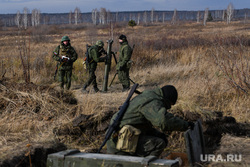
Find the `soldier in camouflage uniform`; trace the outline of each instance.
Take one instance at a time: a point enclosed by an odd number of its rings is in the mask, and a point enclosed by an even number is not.
[[[95,93],[96,92],[100,91],[99,90],[97,86],[95,71],[96,71],[98,61],[99,62],[104,62],[106,59],[106,57],[101,57],[103,52],[105,54],[104,45],[103,41],[99,40],[98,40],[95,45],[91,46],[88,50],[89,56],[88,68],[87,66],[89,73],[89,77],[87,81],[84,85],[82,91],[84,93],[88,91],[86,89],[92,82]]]
[[[116,69],[118,73],[118,78],[120,81],[123,87],[123,91],[125,91],[129,90],[130,86],[129,72],[130,68],[132,49],[129,45],[127,39],[125,35],[120,35],[119,40],[120,46],[121,44],[119,51],[119,58],[116,67]]]
[[[58,46],[56,48],[53,52],[53,56],[52,54],[53,59],[57,61],[58,63],[57,65],[59,73],[59,79],[61,83],[60,86],[63,90],[64,89],[65,79],[66,76],[66,89],[69,90],[71,86],[71,80],[73,65],[73,63],[77,60],[78,56],[78,55],[73,47],[71,46],[69,37],[67,36],[63,36],[61,40],[61,44]]]
[[[133,145],[137,145],[135,152],[126,152],[118,150],[117,147],[118,135],[114,133],[107,143],[107,152],[113,154],[143,156],[153,155],[158,157],[162,153],[168,142],[164,133],[168,131],[184,131],[191,127],[191,130],[194,126],[194,123],[185,121],[180,118],[175,116],[167,111],[173,105],[176,103],[178,95],[177,91],[174,86],[166,85],[166,86],[152,90],[148,90],[143,92],[130,101],[130,103],[119,125],[120,130],[124,125],[130,125],[137,129],[139,129],[141,132],[137,143],[133,143]],[[117,113],[111,118],[111,123],[113,122],[117,114]],[[160,131],[156,130],[157,127]]]

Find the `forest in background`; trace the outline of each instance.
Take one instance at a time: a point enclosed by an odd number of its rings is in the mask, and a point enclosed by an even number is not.
[[[27,26],[47,25],[71,24],[90,23],[95,25],[100,24],[108,24],[111,22],[127,22],[133,20],[139,25],[146,25],[150,23],[154,23],[161,22],[159,23],[169,22],[192,21],[204,23],[204,18],[208,17],[211,19],[208,21],[225,21],[227,22],[229,15],[228,13],[230,12],[230,19],[235,21],[237,20],[241,20],[245,22],[249,21],[250,17],[250,9],[235,9],[234,10],[232,6],[231,11],[227,9],[223,10],[210,10],[207,8],[203,10],[199,11],[180,11],[176,10],[170,11],[159,11],[153,9],[149,11],[122,11],[112,12],[104,8],[97,9],[93,9],[93,11],[88,13],[81,13],[80,9],[76,8],[73,12],[71,11],[68,13],[41,13],[41,11],[34,9],[30,12],[29,8],[24,8],[22,13],[19,11],[15,14],[0,14],[0,27],[7,27],[16,26],[21,27],[22,24],[27,24]]]

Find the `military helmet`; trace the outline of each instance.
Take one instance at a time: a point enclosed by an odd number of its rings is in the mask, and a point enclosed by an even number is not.
[[[96,43],[97,46],[102,47],[104,46],[104,42],[100,40],[99,39]]]
[[[61,40],[61,42],[66,41],[70,41],[69,37],[67,36],[63,36]]]

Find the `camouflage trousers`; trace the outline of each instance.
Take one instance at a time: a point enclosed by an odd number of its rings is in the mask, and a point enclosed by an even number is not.
[[[127,69],[117,71],[118,73],[118,78],[124,89],[125,88],[130,88],[130,84],[129,73],[129,68],[125,68]]]
[[[64,88],[65,83],[66,85],[66,89],[69,90],[71,86],[71,79],[72,73],[72,69],[68,70],[64,70],[62,69],[60,70],[59,71],[59,81],[61,82],[60,86],[63,90]]]
[[[85,88],[89,86],[91,84],[93,84],[93,87],[96,88],[97,86],[96,76],[95,73],[95,69],[91,69],[90,67],[89,72],[89,74],[87,82],[83,85],[85,85]]]
[[[107,152],[111,154],[126,155],[130,155],[143,157],[151,155],[154,156],[159,157],[167,145],[167,140],[159,137],[152,136],[140,135],[135,153],[129,153],[121,151],[116,149],[117,137],[112,139],[108,140],[107,145]]]

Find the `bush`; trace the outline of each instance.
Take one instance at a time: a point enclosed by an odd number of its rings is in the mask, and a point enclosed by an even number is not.
[[[128,23],[128,25],[132,27],[132,29],[135,25],[136,27],[136,24],[134,20],[130,20]]]

